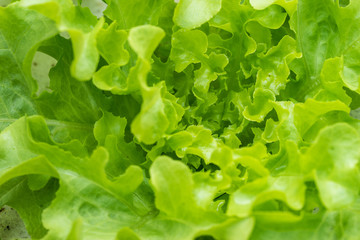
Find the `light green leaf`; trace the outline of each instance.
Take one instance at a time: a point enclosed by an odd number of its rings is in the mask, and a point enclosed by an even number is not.
[[[255,223],[253,218],[246,218],[245,219],[228,221],[207,231],[203,233],[205,236],[208,235],[214,236],[217,239],[240,240],[242,240],[249,239],[250,235]]]
[[[96,70],[99,59],[99,54],[97,50],[96,37],[102,26],[104,21],[102,17],[100,20],[91,32],[84,34],[81,30],[69,29],[68,31],[71,37],[72,42],[74,50],[74,59],[71,65],[71,72],[73,76],[79,80],[87,80],[91,79],[92,75]]]
[[[192,178],[190,171],[183,163],[178,162],[166,157],[159,157],[154,162],[150,170],[152,184],[154,188],[156,199],[155,201],[157,208],[169,215],[178,218],[185,219],[189,218],[196,209],[192,208],[195,202],[192,193],[194,184]],[[179,178],[173,178],[174,174]]]
[[[174,1],[168,0],[135,0],[131,1],[123,0],[106,0],[108,6],[104,13],[107,17],[118,23],[121,29],[130,29],[137,26],[142,25],[148,24],[157,25],[160,17],[162,8],[166,5],[175,5]]]
[[[120,240],[124,239],[125,240],[140,240],[140,239],[130,228],[126,227],[127,228],[123,228],[118,232],[116,240]]]
[[[223,54],[219,54],[211,53],[209,56],[205,54],[207,50],[208,44],[207,37],[202,31],[198,30],[186,31],[188,30],[181,30],[173,34],[172,41],[172,45],[173,47],[169,57],[175,62],[175,70],[179,72],[183,71],[189,64],[201,62],[201,69],[194,71],[195,77],[194,88],[195,94],[199,97],[204,97],[209,88],[210,83],[218,78],[218,75],[222,74],[226,65],[228,64],[228,58]]]
[[[302,60],[306,77],[302,79],[303,83],[299,90],[304,97],[307,93],[311,94],[318,91],[319,80],[319,76],[324,63],[325,59],[331,57],[338,55],[340,48],[335,46],[341,46],[339,35],[339,30],[333,12],[335,9],[335,2],[330,0],[322,1],[301,0],[298,4],[297,15],[297,22],[299,23],[296,30],[299,37],[298,44],[299,48],[303,55]]]
[[[175,71],[179,72],[183,71],[189,64],[193,63],[197,63],[201,61],[205,56],[204,54],[207,50],[208,44],[206,35],[202,31],[198,30],[187,31],[185,30],[181,30],[173,34],[172,39],[172,50],[170,54],[170,58],[175,62]]]
[[[311,99],[309,99],[303,103],[299,103],[295,105],[294,110],[294,119],[295,125],[300,133],[304,135],[311,126],[311,125],[315,123],[319,116],[328,112],[335,111],[340,111],[349,112],[350,109],[343,103],[337,100],[332,102],[324,102],[318,101]]]
[[[338,209],[350,205],[357,199],[360,186],[359,170],[357,166],[359,160],[360,152],[358,146],[360,143],[360,137],[356,131],[346,123],[340,123],[327,127],[321,130],[317,138],[312,146],[308,150],[301,161],[304,171],[308,172],[314,169],[315,177],[315,181],[318,186],[320,194],[320,197],[325,206],[330,209]]]
[[[134,76],[129,76],[136,78],[140,85],[143,97],[143,102],[140,113],[135,118],[131,126],[132,133],[142,142],[148,144],[152,144],[162,137],[167,132],[172,132],[176,127],[177,123],[181,118],[184,112],[181,106],[176,103],[176,98],[169,93],[167,93],[164,84],[158,84],[157,86],[149,87],[146,82],[146,76],[150,68],[150,59],[153,52],[161,40],[164,36],[164,31],[158,27],[147,25],[131,29],[129,36],[129,41],[130,45],[138,55],[137,65],[132,69]]]
[[[330,58],[325,61],[323,68],[321,72],[321,82],[324,88],[324,91],[322,91],[315,97],[318,99],[333,100],[338,99],[342,101],[346,104],[349,105],[352,99],[348,96],[343,88],[344,87],[344,83],[342,79],[341,73],[343,66],[343,58]]]
[[[338,26],[339,30],[339,35],[340,41],[341,51],[343,58],[344,65],[342,73],[344,82],[349,89],[359,92],[359,64],[358,57],[360,52],[360,46],[358,41],[359,35],[359,30],[356,26],[360,23],[360,19],[357,13],[359,8],[359,3],[356,1],[352,1],[345,7],[338,7],[336,13],[336,22]]]
[[[253,121],[261,122],[265,117],[272,109],[273,107],[271,103],[271,101],[275,101],[275,97],[273,92],[269,90],[261,88],[259,88],[255,90],[254,95],[254,99],[252,104],[245,107],[243,114],[246,119]]]
[[[253,182],[247,184],[240,188],[234,193],[231,196],[227,213],[231,215],[235,215],[241,217],[245,217],[250,215],[253,207],[257,204],[263,203],[270,200],[275,199],[280,200],[288,204],[288,206],[295,210],[299,210],[303,207],[305,199],[305,189],[304,181],[302,177],[290,176],[280,176],[282,177],[271,178],[273,177],[264,178],[260,178]]]
[[[141,109],[139,114],[135,118],[131,125],[131,130],[134,135],[142,142],[148,144],[152,144],[161,138],[165,136],[166,133],[171,133],[177,128],[177,124],[181,119],[184,113],[183,108],[177,103],[177,99],[172,95],[166,91],[164,84],[160,84],[155,86],[154,86],[143,92],[143,101]]]
[[[296,9],[296,7],[298,0],[250,0],[250,4],[255,8],[253,9],[261,10],[267,8],[272,5],[274,4],[282,6],[289,14],[291,16],[294,12]]]
[[[129,44],[138,56],[135,66],[132,67],[126,76],[125,73],[117,64],[112,64],[102,67],[94,76],[93,81],[96,86],[101,89],[110,91],[115,94],[126,94],[147,89],[147,76],[151,68],[151,56],[165,35],[164,31],[158,27],[150,25],[143,25],[131,29],[129,33],[128,40]]]
[[[209,20],[220,10],[221,6],[221,0],[180,0],[175,9],[174,18],[174,22],[181,27],[184,28],[190,29],[198,27]]]
[[[296,51],[296,44],[295,40],[289,37],[285,36],[279,43],[278,45],[270,49],[259,62],[260,69],[257,74],[256,85],[254,85],[258,88],[268,89],[274,92],[275,95],[278,95],[280,90],[284,89],[286,85],[290,71],[288,65],[293,59],[301,56]]]
[[[129,58],[129,53],[124,48],[124,44],[127,38],[127,33],[122,30],[117,30],[118,23],[114,22],[106,29],[100,29],[97,35],[96,41],[99,52],[104,59],[110,64],[114,63],[120,66],[124,65],[128,62]]]
[[[155,26],[149,25],[142,25],[144,26],[139,26],[131,29],[129,35],[128,39],[129,43],[132,48],[136,53],[138,57],[144,60],[148,60],[152,57],[151,56],[160,42],[164,37],[165,35],[164,31],[160,28]]]

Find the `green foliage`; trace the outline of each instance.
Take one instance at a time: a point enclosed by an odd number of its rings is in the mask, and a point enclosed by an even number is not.
[[[360,120],[355,118],[360,97],[360,1],[306,0],[180,0],[178,4],[172,0],[111,0],[74,3],[70,0],[21,0],[0,8],[0,206],[8,205],[16,209],[23,220],[31,239],[63,240],[122,239],[166,240],[207,239],[358,239],[360,234]],[[54,61],[47,78],[34,79],[37,61],[48,61]]]

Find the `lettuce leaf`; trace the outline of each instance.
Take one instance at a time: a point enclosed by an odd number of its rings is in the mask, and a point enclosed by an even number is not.
[[[0,206],[9,205],[18,211],[31,238],[52,240],[139,239],[149,240],[220,239],[228,240],[251,239],[357,239],[360,233],[360,121],[358,117],[360,86],[359,22],[360,6],[358,1],[264,0],[178,0],[132,0],[79,1],[63,0],[21,0],[6,4],[0,10]]]

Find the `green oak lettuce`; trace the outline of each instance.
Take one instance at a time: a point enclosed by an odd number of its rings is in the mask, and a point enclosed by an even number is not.
[[[130,239],[157,240],[212,239],[227,240],[250,239],[358,239],[360,235],[360,123],[357,116],[360,105],[360,2],[355,0],[242,0],[104,0],[81,1],[61,0],[20,0],[0,8],[0,206],[9,205],[18,211],[32,239],[64,240]],[[36,58],[39,52],[56,62],[46,73],[47,79],[38,78],[36,65],[48,58]]]

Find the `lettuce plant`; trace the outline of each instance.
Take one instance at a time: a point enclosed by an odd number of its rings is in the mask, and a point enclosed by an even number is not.
[[[358,239],[360,235],[360,121],[356,119],[356,109],[360,107],[360,0],[179,0],[122,0],[88,1],[54,0],[20,0],[0,8],[0,206],[7,205],[17,209],[32,239],[62,240],[135,239],[154,240],[219,239],[230,240],[253,239]],[[44,77],[37,76],[34,65],[52,63]]]

